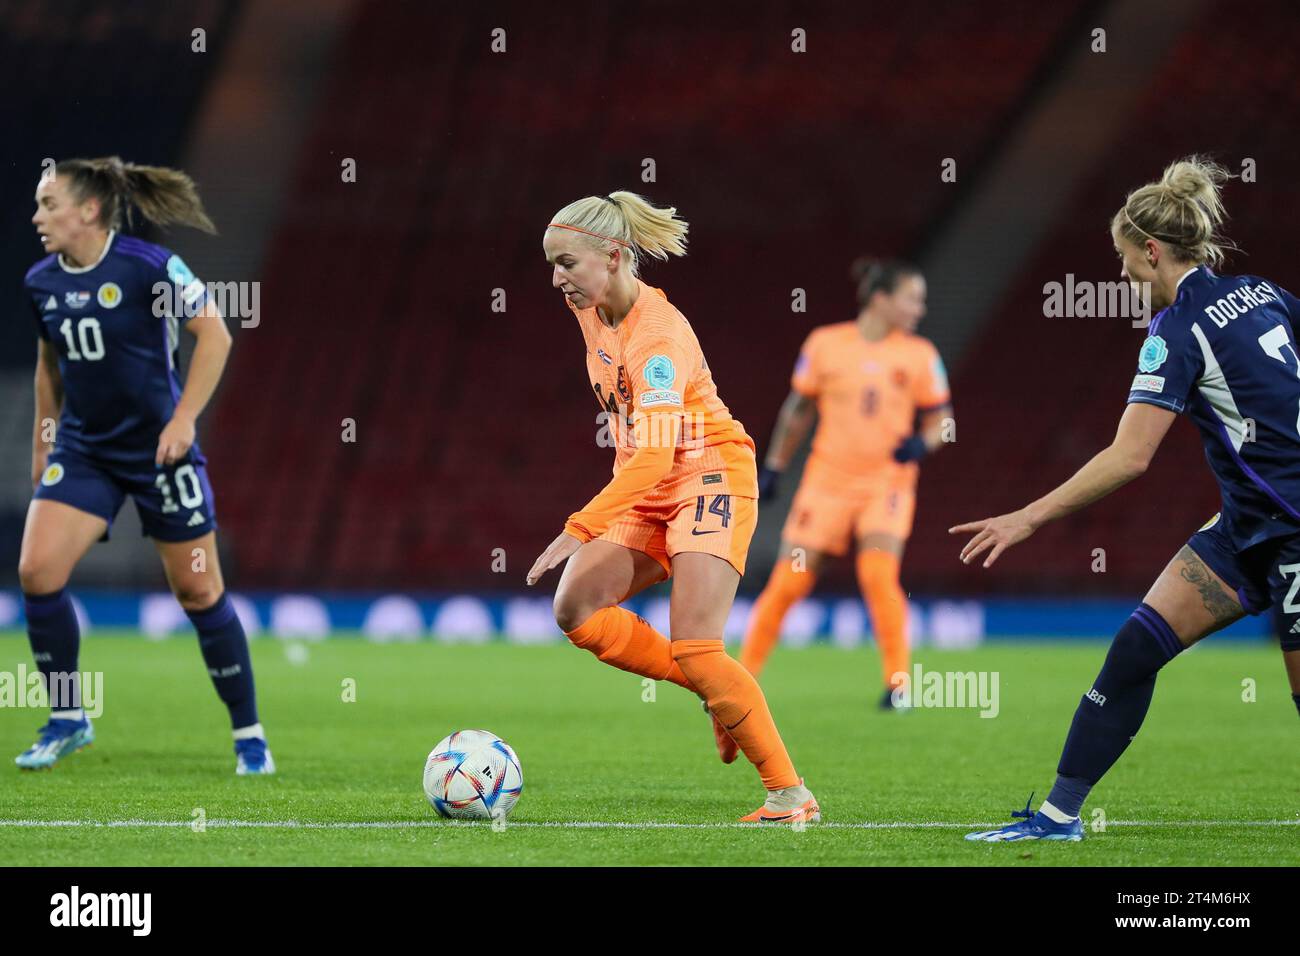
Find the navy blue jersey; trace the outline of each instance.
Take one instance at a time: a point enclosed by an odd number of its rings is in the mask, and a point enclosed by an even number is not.
[[[1201,433],[1207,459],[1221,489],[1223,529],[1235,547],[1244,548],[1275,536],[1300,532],[1300,359],[1292,326],[1300,319],[1300,302],[1276,284],[1254,276],[1219,276],[1202,264],[1181,281],[1174,302],[1153,319],[1141,350],[1128,401],[1155,404],[1178,413],[1188,412]]]
[[[58,352],[64,399],[55,445],[108,461],[131,461],[154,457],[160,433],[173,414],[182,389],[177,371],[178,323],[187,315],[194,315],[206,301],[206,291],[180,258],[163,247],[111,231],[99,262],[78,269],[67,265],[59,255],[46,256],[28,271],[23,286],[37,318],[39,334]]]

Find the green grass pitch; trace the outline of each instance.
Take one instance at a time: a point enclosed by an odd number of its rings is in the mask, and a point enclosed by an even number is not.
[[[917,650],[926,669],[998,672],[1001,713],[989,720],[972,709],[922,710],[903,715],[876,712],[878,665],[874,651],[822,647],[776,652],[764,677],[768,697],[797,766],[819,798],[826,823],[803,831],[731,825],[762,800],[756,773],[745,760],[723,767],[715,756],[709,725],[693,696],[665,683],[645,702],[641,681],[566,645],[373,644],[345,637],[307,646],[304,655],[271,638],[252,642],[261,710],[280,773],[272,778],[236,778],[225,712],[211,690],[195,641],[182,635],[156,643],[131,634],[96,633],[85,642],[81,667],[104,672],[104,707],[95,745],[44,773],[19,772],[8,761],[30,743],[45,711],[0,708],[0,861],[13,865],[505,865],[520,864],[675,865],[1297,865],[1300,861],[1300,763],[1295,758],[1300,728],[1276,648],[1206,644],[1176,660],[1162,675],[1141,735],[1085,806],[1085,823],[1100,809],[1108,825],[1079,844],[974,845],[960,839],[970,824],[1001,823],[1033,791],[1046,792],[1076,700],[1099,668],[1104,644],[990,643],[972,651]],[[525,793],[506,826],[439,823],[419,788],[423,759],[445,733],[465,728],[487,728],[511,742],[524,765]],[[0,635],[0,672],[32,667],[24,635]],[[1245,679],[1255,681],[1255,702],[1242,701]],[[356,701],[343,701],[346,679],[355,681]],[[199,807],[208,825],[199,833],[191,825]]]

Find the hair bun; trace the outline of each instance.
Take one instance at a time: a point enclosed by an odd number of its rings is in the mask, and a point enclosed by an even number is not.
[[[1173,246],[1175,260],[1218,265],[1223,261],[1225,250],[1236,247],[1217,232],[1226,215],[1220,193],[1223,182],[1236,177],[1227,169],[1207,156],[1190,155],[1168,165],[1159,180],[1138,188],[1129,193],[1122,208],[1112,219],[1112,229],[1136,244],[1150,238]]]

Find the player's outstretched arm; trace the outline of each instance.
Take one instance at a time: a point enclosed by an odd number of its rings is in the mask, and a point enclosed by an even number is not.
[[[958,525],[949,529],[949,534],[974,533],[961,552],[960,559],[967,564],[983,552],[990,551],[982,566],[989,568],[1006,549],[1026,539],[1042,525],[1074,512],[1105,496],[1144,473],[1176,416],[1173,411],[1154,405],[1135,402],[1128,405],[1122,417],[1114,441],[1062,485],[1016,512]]]
[[[48,456],[54,443],[46,438],[53,433],[48,426],[58,421],[63,404],[63,385],[56,351],[48,341],[41,337],[38,341],[38,358],[35,373],[34,387],[35,391],[35,416],[33,434],[32,478],[33,488],[38,484],[46,468]]]
[[[157,465],[170,465],[184,458],[195,440],[197,418],[206,406],[218,384],[231,349],[232,339],[222,316],[212,303],[207,303],[202,310],[187,323],[186,327],[196,338],[197,342],[191,358],[184,389],[171,419],[160,434],[155,461]]]

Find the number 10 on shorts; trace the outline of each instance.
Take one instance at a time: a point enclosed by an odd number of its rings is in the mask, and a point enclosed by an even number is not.
[[[202,489],[198,477],[192,464],[186,464],[176,469],[173,476],[176,494],[174,494],[166,473],[157,474],[155,485],[161,492],[163,499],[161,510],[164,514],[176,513],[181,506],[190,509],[198,508],[204,501]],[[179,505],[176,501],[179,496]]]

